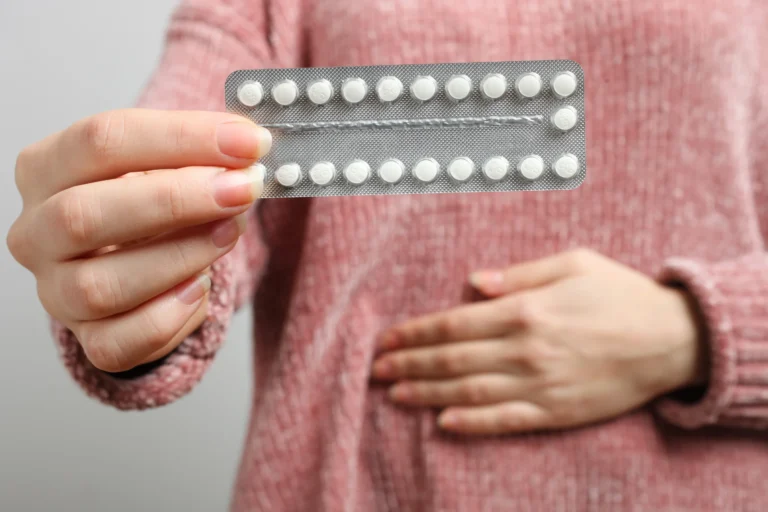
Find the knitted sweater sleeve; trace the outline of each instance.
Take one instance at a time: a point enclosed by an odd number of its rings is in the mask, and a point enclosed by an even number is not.
[[[680,427],[693,429],[709,426],[718,426],[768,430],[768,171],[763,165],[768,157],[768,139],[763,136],[768,126],[768,115],[751,144],[754,175],[751,185],[754,192],[754,207],[759,224],[754,228],[755,236],[762,239],[762,249],[727,261],[709,262],[686,259],[669,259],[664,266],[660,277],[663,282],[684,286],[696,300],[704,324],[711,368],[708,386],[703,395],[692,401],[684,401],[678,398],[665,398],[656,405],[662,417]]]
[[[711,368],[708,387],[702,396],[693,401],[686,401],[677,397],[668,397],[657,403],[658,410],[665,419],[683,428],[698,428],[713,425],[762,429],[768,429],[768,254],[761,252],[747,255],[731,260],[713,263],[687,259],[671,259],[667,261],[661,276],[663,282],[684,286],[696,300],[704,324]]]
[[[255,215],[251,215],[247,230],[233,250],[212,265],[212,287],[210,292],[208,316],[200,328],[186,339],[173,353],[159,361],[122,374],[107,374],[90,364],[74,334],[54,318],[51,322],[54,338],[66,367],[73,378],[90,396],[119,409],[142,409],[164,405],[188,393],[202,377],[225,338],[233,312],[250,298],[264,254]],[[218,2],[187,0],[175,11],[170,24],[163,55],[155,72],[141,95],[137,106],[156,109],[223,110],[223,88],[226,77],[235,69],[268,66],[271,60],[268,38],[268,10],[258,1],[231,0]]]

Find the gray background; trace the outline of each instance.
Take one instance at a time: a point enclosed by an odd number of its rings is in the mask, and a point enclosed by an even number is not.
[[[0,248],[2,350],[0,354],[0,508],[3,512],[62,510],[95,511],[226,510],[246,425],[250,392],[250,317],[242,312],[235,319],[230,340],[199,387],[189,397],[167,407],[139,413],[119,412],[85,397],[62,368],[48,330],[46,315],[37,301],[34,278],[11,258],[4,243],[8,228],[22,207],[14,186],[13,173],[16,155],[23,146],[61,129],[77,119],[99,111],[131,105],[154,66],[162,49],[163,33],[176,0],[135,0],[128,2],[93,0],[0,0],[0,12],[0,205],[2,241]]]

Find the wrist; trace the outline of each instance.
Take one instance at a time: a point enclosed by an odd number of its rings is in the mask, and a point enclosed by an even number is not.
[[[663,392],[667,393],[687,388],[702,387],[707,385],[710,371],[709,354],[706,339],[704,323],[694,299],[685,289],[665,287],[664,291],[670,303],[669,307],[674,311],[677,322],[672,332],[675,333],[669,360],[668,381]]]

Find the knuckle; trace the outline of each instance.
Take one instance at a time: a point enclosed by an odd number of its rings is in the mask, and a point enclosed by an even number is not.
[[[502,407],[497,413],[494,421],[496,430],[503,432],[510,432],[533,431],[539,430],[542,427],[530,414],[513,407]]]
[[[10,253],[15,260],[26,267],[28,267],[28,257],[29,237],[26,230],[17,219],[11,226],[6,237],[6,244]]]
[[[196,258],[193,256],[192,243],[188,240],[179,239],[180,240],[173,240],[169,247],[172,252],[172,260],[175,266],[182,269],[187,272],[191,272],[200,270],[200,265],[195,262]]]
[[[516,430],[524,427],[518,414],[508,408],[503,408],[498,413],[495,419],[495,426],[498,430],[503,431]]]
[[[566,263],[569,269],[575,273],[582,272],[592,267],[597,256],[597,255],[593,250],[586,248],[577,248],[566,253]]]
[[[490,398],[490,389],[486,383],[482,382],[464,382],[460,384],[459,393],[463,400],[467,403],[473,405],[477,405],[487,403]]]
[[[510,345],[504,349],[499,352],[498,356],[498,360],[502,367],[508,369],[513,370],[518,368],[521,366],[520,361],[521,363],[520,351],[512,346]]]
[[[23,194],[27,189],[28,179],[32,161],[37,151],[33,144],[22,149],[17,155],[14,172],[15,184],[18,190]]]
[[[515,365],[523,367],[526,370],[535,373],[539,373],[542,368],[542,352],[537,343],[535,342],[527,342],[522,345],[515,355],[516,360]]]
[[[452,375],[460,375],[467,372],[472,366],[473,353],[466,349],[459,349],[445,353],[444,367],[447,372]]]
[[[66,287],[74,291],[75,300],[81,315],[86,319],[107,317],[117,309],[118,301],[111,277],[108,272],[102,269],[95,269],[86,263],[81,263],[73,272],[72,283],[65,283]]]
[[[402,361],[400,356],[394,355],[387,357],[386,360],[389,366],[391,367],[392,371],[399,375],[399,374],[403,373],[403,369],[404,370]]]
[[[417,374],[422,371],[422,365],[418,358],[408,355],[402,355],[402,356],[393,358],[393,365],[395,369],[401,373],[406,375]]]
[[[183,184],[178,180],[172,179],[158,190],[157,201],[159,211],[164,213],[171,222],[176,223],[184,220],[187,209]]]
[[[54,223],[64,234],[70,242],[77,246],[86,244],[93,239],[98,232],[103,228],[101,213],[98,202],[91,201],[84,189],[80,187],[76,187],[57,194],[53,200],[53,211]]]
[[[15,169],[18,171],[28,168],[33,156],[35,153],[35,145],[27,145],[21,149],[17,155],[15,166]]]
[[[583,400],[574,399],[574,401],[556,408],[552,415],[553,417],[554,423],[560,426],[571,426],[579,424],[581,422],[584,411],[589,411],[592,405]]]
[[[474,391],[471,385],[467,382],[463,382],[458,385],[457,394],[459,398],[462,402],[469,403],[473,403],[472,399],[474,395]]]
[[[176,332],[171,322],[167,322],[160,316],[153,311],[145,311],[142,315],[141,323],[143,327],[142,342],[144,350],[149,353],[153,352],[162,348],[170,342]]]
[[[90,153],[91,157],[98,161],[107,158],[122,147],[125,133],[125,115],[119,111],[111,111],[94,115],[83,120],[80,125],[81,143],[84,148]]]
[[[441,350],[434,355],[432,364],[436,371],[443,374],[455,374],[460,371],[461,364],[460,357],[453,353]]]
[[[528,373],[536,376],[537,387],[542,388],[554,388],[558,386],[567,379],[567,373],[564,374],[563,368],[568,366],[568,356],[560,350],[545,341],[539,340],[532,340],[523,343],[516,357],[517,361],[516,366]]]
[[[437,320],[435,326],[435,334],[437,338],[441,340],[450,338],[457,328],[458,324],[457,320],[455,315],[444,315]]]
[[[511,299],[515,301],[513,308],[515,312],[511,314],[499,315],[508,323],[505,327],[511,330],[516,328],[531,329],[540,325],[545,321],[535,298],[530,294],[524,293]]]
[[[437,397],[436,391],[429,386],[420,383],[414,383],[409,386],[410,398],[412,400],[415,402],[425,402],[434,401]]]
[[[101,152],[105,146],[105,137],[109,129],[110,119],[109,114],[102,113],[87,118],[79,122],[79,129],[80,141],[83,147],[95,153]]]
[[[475,383],[474,388],[475,389],[474,396],[475,403],[480,404],[484,404],[489,403],[492,399],[492,391],[489,383],[483,381]]]
[[[126,370],[131,367],[125,363],[125,357],[120,353],[118,345],[109,342],[109,334],[105,329],[84,324],[77,332],[76,336],[87,358],[93,366],[100,370],[107,372],[117,372]]]
[[[194,139],[192,136],[194,132],[189,119],[182,117],[174,117],[169,119],[166,132],[168,137],[168,142],[171,147],[180,152],[186,151],[190,149]]]
[[[542,365],[539,369],[539,375],[537,375],[536,381],[532,388],[538,393],[542,393],[544,397],[553,400],[557,399],[562,389],[572,383],[572,379],[567,372],[557,370],[549,366],[545,367]]]

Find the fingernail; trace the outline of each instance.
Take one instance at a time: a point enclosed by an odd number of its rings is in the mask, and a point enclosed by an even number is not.
[[[438,425],[442,428],[449,428],[456,427],[458,423],[458,418],[456,414],[450,413],[442,413],[438,418]]]
[[[205,274],[200,274],[195,279],[190,282],[182,284],[176,292],[176,298],[183,303],[189,305],[194,305],[211,289],[211,279]]]
[[[375,363],[372,372],[374,377],[383,379],[388,377],[392,375],[394,367],[393,367],[392,363],[386,360],[380,360]]]
[[[220,124],[217,128],[217,142],[221,153],[236,158],[258,159],[268,153],[271,148],[272,142],[272,138],[271,134],[267,129],[258,126],[246,121],[233,121]]]
[[[249,212],[247,211],[234,217],[233,218],[237,224],[240,234],[242,234],[246,231],[249,216]]]
[[[261,164],[255,164],[245,171],[251,178],[253,185],[253,190],[254,199],[260,198],[262,194],[264,186],[265,174],[265,167]]]
[[[263,174],[260,169],[254,166],[244,170],[224,171],[216,175],[213,180],[214,197],[219,206],[224,207],[233,207],[242,206],[251,203],[259,197],[263,186]]]
[[[491,289],[495,289],[503,283],[504,279],[503,273],[496,271],[481,271],[470,274],[469,279],[470,284],[477,288]]]
[[[390,388],[389,393],[390,399],[397,401],[406,401],[410,399],[412,393],[408,385],[399,384]]]
[[[215,246],[221,248],[227,247],[236,241],[245,230],[247,222],[247,212],[229,219],[222,221],[213,229],[212,236],[212,240]]]

